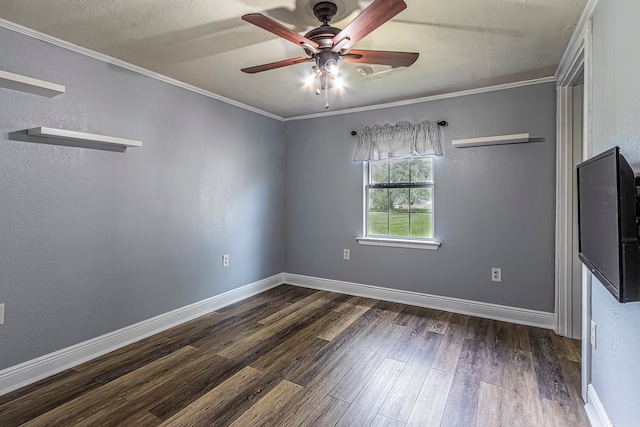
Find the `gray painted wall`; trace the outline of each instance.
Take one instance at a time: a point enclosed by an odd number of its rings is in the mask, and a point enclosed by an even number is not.
[[[286,136],[285,268],[287,272],[551,312],[554,308],[555,85],[551,83],[373,111],[288,122]],[[435,235],[444,244],[438,251],[366,246],[359,246],[354,238],[362,234],[362,164],[352,162],[356,141],[349,132],[374,124],[393,123],[402,120],[415,121],[445,119],[451,124],[442,131],[444,156],[435,160]],[[509,134],[528,132],[535,138],[543,138],[545,142],[459,149],[451,145],[451,139]],[[490,282],[491,267],[502,267],[502,283]],[[351,248],[351,261],[342,260],[342,248]]]
[[[6,324],[0,327],[0,370],[283,271],[284,144],[282,123],[73,52],[0,28],[0,69],[66,85],[67,93],[52,99],[0,89],[0,303],[6,303]],[[47,126],[142,140],[145,146],[122,153],[11,141],[7,133],[36,126]],[[230,254],[231,266],[222,270],[221,255]]]
[[[637,19],[640,14],[640,3],[636,0],[600,0],[593,16],[593,153],[597,154],[617,145],[621,147],[621,151],[636,173],[640,173],[640,58],[637,53],[640,34]],[[640,303],[618,304],[594,277],[592,287],[592,317],[598,327],[598,344],[592,355],[592,383],[611,421],[616,427],[637,426],[640,419],[640,406],[638,400],[640,389]]]

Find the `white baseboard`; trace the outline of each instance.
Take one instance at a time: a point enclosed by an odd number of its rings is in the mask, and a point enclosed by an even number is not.
[[[331,291],[346,294],[436,309],[502,321],[549,329],[553,329],[556,323],[555,314],[546,312],[487,303],[433,295],[361,284],[286,273],[282,273],[283,283],[315,289]]]
[[[585,410],[592,426],[593,427],[613,427],[595,390],[593,384],[589,384],[587,388],[588,397],[587,402],[585,405]]]
[[[279,285],[282,283],[281,273],[267,278],[166,313],[60,350],[0,371],[0,396],[55,374],[149,336],[211,312]]]
[[[267,290],[284,283],[292,285],[419,306],[514,323],[551,329],[555,326],[555,315],[551,313],[453,298],[321,278],[285,273],[281,273],[152,318],[60,350],[0,371],[0,396],[137,341]],[[602,424],[606,427],[611,424]]]

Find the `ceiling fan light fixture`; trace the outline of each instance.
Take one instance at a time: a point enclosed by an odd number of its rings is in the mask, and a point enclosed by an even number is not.
[[[307,87],[311,87],[314,85],[317,75],[314,73],[312,73],[305,77],[304,82],[304,86]]]
[[[338,69],[337,62],[333,60],[329,60],[326,64],[326,69],[331,76],[333,77],[337,76],[338,72]]]
[[[337,74],[338,70],[337,66],[339,59],[339,54],[328,50],[323,50],[315,56],[317,68],[322,72],[326,72],[333,76]]]

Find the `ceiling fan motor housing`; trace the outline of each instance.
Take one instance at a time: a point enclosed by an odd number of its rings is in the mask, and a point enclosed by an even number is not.
[[[319,45],[319,49],[324,49],[322,48],[331,49],[333,46],[333,39],[341,30],[338,28],[327,25],[323,25],[309,31],[305,36],[307,38],[315,42]],[[311,56],[312,53],[308,51]]]
[[[320,50],[330,50],[333,46],[333,38],[342,31],[341,29],[328,25],[337,11],[337,6],[332,2],[328,2],[320,2],[314,5],[313,10],[315,17],[323,23],[321,26],[313,29],[308,32],[305,37],[317,43]],[[310,56],[314,56],[314,53],[306,48],[305,49]]]

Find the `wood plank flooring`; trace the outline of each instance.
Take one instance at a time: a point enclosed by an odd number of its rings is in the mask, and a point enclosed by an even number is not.
[[[265,426],[533,426],[589,426],[580,395],[580,342],[556,336],[552,331],[400,304],[283,285],[113,352],[6,395],[0,397],[0,426],[225,426],[242,427]]]

